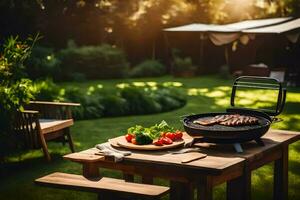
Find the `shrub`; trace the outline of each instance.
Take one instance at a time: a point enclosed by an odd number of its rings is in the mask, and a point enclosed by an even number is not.
[[[175,57],[174,60],[174,71],[177,72],[181,72],[193,70],[196,70],[196,67],[193,65],[192,60],[190,57],[181,58],[179,57]]]
[[[162,87],[162,88],[157,90],[152,94],[153,96],[162,107],[162,111],[167,111],[175,109],[181,107],[186,104],[186,102],[185,95],[177,89],[173,88],[168,88]]]
[[[100,100],[102,105],[104,106],[104,116],[120,116],[128,114],[129,110],[129,106],[127,101],[126,99],[121,97],[114,94],[110,94],[112,95],[108,95],[101,98],[103,99]]]
[[[53,100],[82,103],[80,107],[74,107],[72,111],[74,119],[89,119],[112,116],[134,115],[156,113],[176,109],[186,104],[186,96],[179,88],[182,84],[175,82],[167,82],[162,84],[158,84],[155,82],[134,82],[131,84],[124,83],[118,84],[116,89],[108,88],[103,88],[103,86],[99,84],[95,86],[91,86],[85,91],[76,87],[61,89],[50,80],[36,82],[34,88],[37,94],[35,99],[40,100]]]
[[[141,89],[134,87],[126,87],[120,91],[121,96],[125,99],[127,100],[129,109],[129,114],[147,114],[160,112],[162,109],[161,105],[157,102],[156,102],[154,98],[145,94],[142,89]]]
[[[130,76],[133,77],[152,77],[161,76],[165,74],[166,72],[166,67],[158,61],[156,60],[147,60],[143,62],[134,67],[130,72]]]
[[[120,49],[111,46],[107,44],[104,44],[100,46],[88,46],[76,47],[74,44],[64,49],[59,52],[59,57],[61,61],[61,68],[64,78],[71,80],[74,78],[74,73],[79,73],[83,75],[88,79],[105,78],[118,78],[126,76],[128,69],[128,63],[125,56],[124,52]]]
[[[51,79],[45,79],[47,80],[42,80],[36,81],[33,85],[33,89],[35,93],[35,98],[36,100],[45,101],[55,101],[62,100],[62,94],[64,90],[59,88]]]
[[[59,60],[54,53],[53,49],[51,48],[39,46],[35,46],[32,50],[32,51],[31,55],[26,64],[26,71],[30,78],[35,79],[43,77],[43,78],[48,77],[52,77],[56,79],[56,80],[60,79],[59,74],[60,76],[60,70],[59,65],[60,61]]]
[[[17,147],[17,144],[21,141],[17,140],[14,140],[12,128],[14,119],[14,113],[18,110],[22,110],[24,105],[29,102],[30,99],[33,98],[33,91],[31,90],[31,86],[32,82],[28,79],[24,79],[24,64],[25,60],[29,57],[31,51],[31,47],[35,42],[38,38],[38,36],[35,38],[30,38],[25,41],[20,41],[18,37],[11,37],[6,40],[1,49],[0,56],[0,123],[0,163],[4,160],[4,156],[9,152]]]

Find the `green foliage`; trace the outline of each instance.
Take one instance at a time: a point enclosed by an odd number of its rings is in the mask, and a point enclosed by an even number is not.
[[[161,76],[165,74],[166,74],[166,67],[158,61],[156,60],[145,60],[145,61],[139,64],[133,68],[130,72],[130,76],[133,77],[154,77]]]
[[[0,60],[0,109],[1,113],[5,112],[10,113],[22,108],[22,106],[30,100],[33,96],[33,92],[30,88],[32,82],[28,79],[24,79],[24,61],[29,57],[31,48],[30,43],[33,44],[37,39],[37,37],[33,39],[31,38],[23,42],[18,39],[18,37],[9,37],[3,45]]]
[[[11,133],[12,129],[14,113],[18,110],[23,110],[23,105],[29,102],[29,100],[33,98],[33,91],[31,87],[32,82],[28,79],[23,78],[24,74],[24,64],[25,60],[29,57],[31,51],[31,47],[33,47],[28,44],[32,44],[38,39],[38,35],[36,38],[30,38],[25,41],[20,41],[18,37],[10,37],[6,40],[1,48],[2,52],[0,54],[1,55],[0,60],[0,123],[0,163],[3,155],[10,151],[11,144],[13,144],[17,141],[10,140],[12,135]]]
[[[127,114],[129,109],[128,106],[127,100],[117,95],[113,94],[109,95],[107,95],[102,97],[100,102],[104,107],[104,115],[107,116],[122,116]]]
[[[60,71],[59,65],[60,61],[59,60],[56,56],[52,48],[50,48],[42,46],[35,46],[32,50],[32,51],[31,55],[26,64],[26,71],[30,78],[35,79],[37,79],[43,77],[52,77],[56,79],[59,79]]]
[[[166,82],[163,84],[158,84],[155,82],[134,82],[131,84],[122,83],[116,85],[116,88],[110,89],[103,88],[103,86],[99,84],[94,86],[90,86],[86,91],[81,90],[75,87],[69,88],[60,88],[50,80],[36,82],[32,88],[35,91],[37,100],[58,101],[77,102],[82,106],[73,108],[73,115],[75,119],[90,119],[95,118],[116,116],[131,115],[147,114],[173,110],[183,106],[186,104],[186,96],[180,89],[181,84],[176,82]]]
[[[59,88],[51,79],[47,79],[45,80],[41,80],[34,82],[33,86],[33,90],[35,93],[35,99],[45,101],[49,101],[58,100],[62,99],[62,97],[64,90]]]
[[[191,57],[186,57],[182,58],[177,56],[174,59],[174,71],[177,72],[181,72],[193,70],[196,70],[196,67],[193,65]]]
[[[118,78],[126,76],[128,68],[128,63],[125,56],[124,52],[120,49],[111,46],[107,44],[104,44],[100,46],[86,46],[78,47],[75,45],[70,45],[65,49],[61,50],[58,55],[61,62],[60,66],[64,78],[71,80],[74,79],[78,79],[78,73],[82,77],[90,79],[103,78]]]
[[[126,87],[120,91],[121,96],[125,99],[127,100],[129,109],[129,114],[143,114],[156,113],[161,111],[162,110],[161,105],[156,102],[155,99],[147,95],[146,94],[144,91],[136,87]]]

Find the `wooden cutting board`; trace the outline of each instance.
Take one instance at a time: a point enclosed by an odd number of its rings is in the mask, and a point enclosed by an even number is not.
[[[168,145],[158,146],[152,144],[144,145],[137,145],[127,142],[124,136],[122,136],[112,139],[110,139],[109,142],[112,146],[117,147],[123,147],[128,149],[139,150],[153,151],[154,150],[161,150],[174,148],[182,146],[185,142],[182,138],[182,140],[174,141],[173,144]]]

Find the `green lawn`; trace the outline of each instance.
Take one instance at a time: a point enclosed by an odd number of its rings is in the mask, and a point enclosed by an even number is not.
[[[154,81],[159,82],[174,81],[178,81],[183,83],[188,95],[188,102],[186,106],[180,109],[170,112],[152,115],[134,116],[107,118],[77,121],[72,129],[74,141],[77,151],[92,147],[96,144],[106,141],[109,138],[124,134],[126,129],[132,125],[139,124],[147,126],[165,120],[170,124],[178,128],[182,128],[180,117],[188,114],[206,112],[221,111],[228,107],[232,80],[223,80],[213,76],[204,76],[204,77],[185,79],[168,77],[125,80],[109,80],[93,81],[81,83],[64,83],[63,86],[71,87],[78,86],[84,89],[93,84],[103,84],[104,87],[114,87],[116,83],[138,81]],[[59,144],[51,143],[49,147],[54,160],[49,164],[43,159],[41,151],[29,151],[10,157],[8,163],[0,167],[0,199],[44,199],[68,199],[72,200],[79,199],[85,200],[90,199],[96,199],[95,195],[84,193],[43,188],[34,185],[33,180],[48,173],[57,171],[81,174],[81,169],[80,165],[62,159],[63,154],[70,153],[67,146],[63,147]],[[289,88],[285,112],[280,116],[285,121],[274,124],[272,128],[277,128],[300,131],[300,88]],[[290,199],[300,199],[300,141],[290,146],[289,173],[289,195]],[[272,165],[268,165],[258,170],[253,174],[253,199],[271,199],[272,195]],[[275,96],[268,92],[257,91],[253,94],[241,93],[241,96],[247,96],[248,100],[240,100],[241,103],[250,105],[254,103],[258,106],[270,106],[270,99]],[[225,185],[215,188],[214,199],[225,199]],[[120,177],[120,173],[104,170],[104,175],[116,177]],[[258,100],[267,100],[267,103],[259,103]],[[159,184],[165,182],[158,180]]]

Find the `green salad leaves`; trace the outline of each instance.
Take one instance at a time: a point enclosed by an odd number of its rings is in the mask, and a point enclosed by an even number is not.
[[[128,133],[134,134],[136,139],[136,143],[140,145],[149,144],[150,144],[154,141],[153,140],[157,139],[161,137],[161,133],[170,132],[174,132],[175,130],[174,128],[168,125],[166,121],[163,120],[161,123],[155,125],[148,128],[138,125],[131,127],[127,130],[127,134]]]

